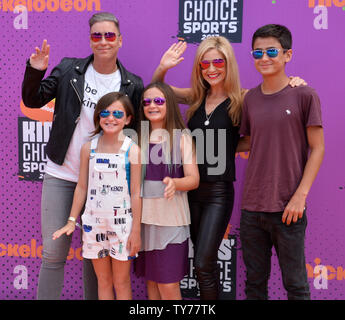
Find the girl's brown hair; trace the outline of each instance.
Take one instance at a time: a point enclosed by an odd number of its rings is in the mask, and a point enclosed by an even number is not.
[[[106,94],[100,98],[96,105],[93,119],[94,121],[95,129],[92,133],[92,136],[96,135],[102,131],[102,129],[100,125],[100,116],[99,116],[101,111],[104,110],[112,104],[117,101],[120,101],[123,106],[125,110],[126,114],[127,117],[131,116],[131,120],[129,124],[126,126],[129,126],[134,120],[134,109],[132,104],[129,98],[124,94],[120,92],[111,92],[107,94]]]
[[[186,128],[185,124],[182,118],[180,110],[174,93],[170,86],[162,82],[153,82],[144,88],[142,95],[141,101],[140,112],[140,123],[143,123],[143,121],[148,121],[144,113],[143,98],[146,91],[152,88],[156,88],[162,92],[166,101],[166,114],[164,126],[162,129],[165,129],[168,135],[169,143],[163,143],[163,149],[165,160],[168,165],[169,170],[171,170],[172,166],[171,162],[174,155],[172,153],[174,146],[174,140],[176,133],[174,130],[180,130],[184,132]],[[148,140],[152,130],[150,123],[148,135],[143,132],[143,125],[139,131],[139,140],[141,144],[142,158],[148,158],[148,148],[149,142]],[[142,165],[142,180],[144,179],[146,170],[146,165]]]
[[[166,101],[166,115],[164,127],[163,129],[166,129],[172,138],[173,133],[173,129],[180,129],[182,130],[186,128],[180,112],[179,106],[174,93],[170,86],[162,82],[153,82],[144,88],[142,95],[140,111],[140,120],[143,121],[147,120],[144,113],[144,108],[142,103],[144,95],[146,91],[152,88],[156,88],[162,92]]]

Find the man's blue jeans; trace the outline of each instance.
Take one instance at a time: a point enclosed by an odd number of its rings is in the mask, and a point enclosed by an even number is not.
[[[240,228],[240,235],[247,278],[245,290],[247,299],[252,300],[264,300],[268,299],[268,280],[270,276],[271,266],[272,246],[275,248],[282,273],[282,278],[284,287],[287,291],[289,300],[310,300],[310,295],[305,260],[304,247],[305,231],[307,224],[306,212],[304,211],[303,217],[295,223],[291,222],[289,226],[282,222],[282,212],[266,213],[268,212],[250,212],[242,209]]]

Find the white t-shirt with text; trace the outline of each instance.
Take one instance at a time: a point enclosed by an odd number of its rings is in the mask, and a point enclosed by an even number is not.
[[[80,151],[83,144],[90,140],[91,135],[95,128],[93,121],[93,117],[96,105],[99,99],[104,95],[110,92],[119,91],[121,83],[121,75],[118,69],[113,73],[109,74],[101,74],[96,71],[91,64],[90,64],[85,74],[84,95],[80,116],[71,140],[63,164],[59,165],[53,162],[48,157],[48,160],[45,168],[45,172],[57,178],[69,181],[78,182],[80,162]]]

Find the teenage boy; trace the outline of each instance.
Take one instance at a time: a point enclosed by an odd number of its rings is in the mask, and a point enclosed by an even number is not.
[[[306,198],[320,167],[324,153],[324,141],[319,98],[314,90],[307,86],[292,87],[288,85],[289,79],[285,72],[285,66],[292,58],[292,39],[290,31],[282,25],[267,25],[260,28],[254,33],[252,41],[252,51],[255,67],[262,76],[264,82],[247,92],[244,101],[243,112],[240,132],[250,147],[250,154],[247,167],[243,194],[240,233],[247,278],[245,291],[248,299],[268,299],[268,282],[271,266],[272,245],[275,247],[282,273],[283,284],[288,294],[288,299],[310,299],[310,294],[306,271],[304,249],[305,230],[307,225],[306,210]]]

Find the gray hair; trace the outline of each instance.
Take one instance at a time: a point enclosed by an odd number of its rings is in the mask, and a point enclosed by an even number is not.
[[[112,13],[106,12],[101,12],[93,15],[89,20],[89,24],[90,28],[96,23],[98,22],[109,21],[114,22],[114,23],[120,33],[119,21]]]

